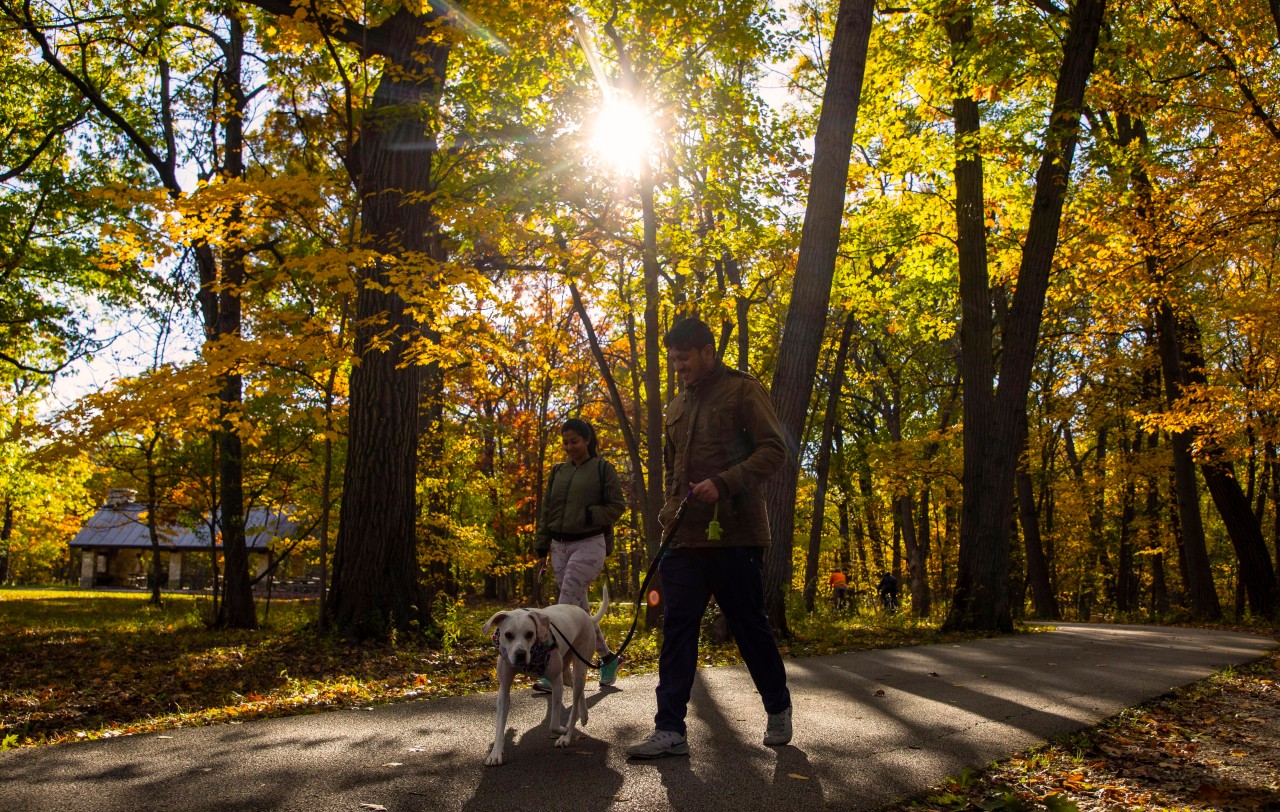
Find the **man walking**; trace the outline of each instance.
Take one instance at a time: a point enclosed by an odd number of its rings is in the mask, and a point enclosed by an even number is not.
[[[679,322],[663,337],[670,363],[684,387],[669,405],[664,426],[665,504],[659,520],[668,527],[684,498],[688,499],[685,516],[660,567],[665,604],[654,732],[626,750],[635,759],[688,754],[685,718],[696,670],[701,620],[711,597],[715,598],[726,619],[768,715],[764,745],[785,746],[792,738],[792,710],[785,670],[764,606],[763,562],[770,535],[762,483],[784,464],[785,450],[780,424],[764,387],[753,376],[725,367],[717,358],[711,328],[695,316]]]

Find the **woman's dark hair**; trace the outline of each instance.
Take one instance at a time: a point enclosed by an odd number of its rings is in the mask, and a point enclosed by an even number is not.
[[[586,441],[590,458],[598,455],[597,448],[597,439],[595,431],[589,423],[584,420],[577,418],[572,418],[565,421],[561,428],[561,433],[568,431],[572,431],[576,433]]]

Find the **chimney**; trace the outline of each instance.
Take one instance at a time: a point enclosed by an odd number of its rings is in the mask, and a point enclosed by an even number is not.
[[[105,504],[108,507],[121,506],[133,503],[136,496],[136,490],[129,488],[111,488],[108,492]]]

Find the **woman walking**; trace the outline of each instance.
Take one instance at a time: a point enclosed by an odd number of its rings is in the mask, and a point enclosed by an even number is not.
[[[562,444],[568,461],[555,465],[549,476],[536,533],[535,548],[541,573],[549,558],[558,589],[558,603],[576,605],[589,612],[588,589],[602,571],[607,555],[606,535],[625,510],[626,505],[619,477],[613,465],[598,455],[596,431],[586,421],[575,418],[566,421],[561,428]],[[611,685],[616,681],[619,659],[608,656],[612,653],[598,629],[596,650],[605,660],[600,676],[601,686]],[[544,677],[535,686],[535,690],[550,692],[550,682]]]

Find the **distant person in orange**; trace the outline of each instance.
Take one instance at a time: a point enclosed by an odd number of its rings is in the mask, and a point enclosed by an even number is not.
[[[841,568],[836,567],[832,572],[829,579],[829,584],[832,590],[834,607],[837,611],[845,608],[847,604],[847,579]]]

